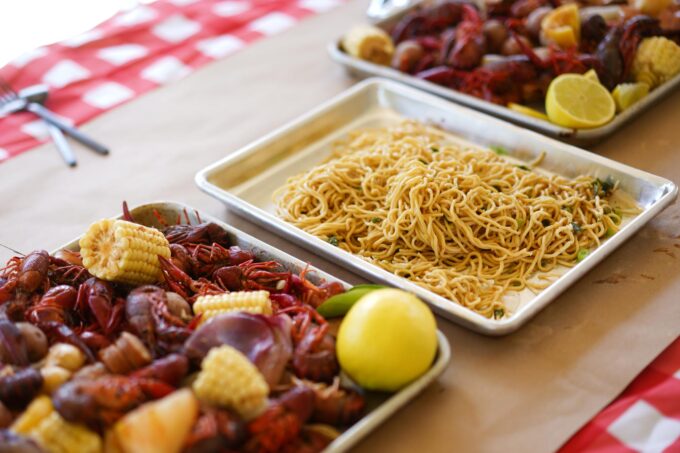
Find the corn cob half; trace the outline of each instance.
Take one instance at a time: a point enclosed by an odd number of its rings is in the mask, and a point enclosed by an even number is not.
[[[652,88],[662,84],[680,72],[680,47],[672,41],[664,37],[658,36],[646,38],[640,43],[637,49],[633,63],[632,72],[636,81],[648,84]]]
[[[272,306],[268,291],[260,290],[262,291],[243,291],[211,295],[199,296],[192,307],[196,315],[201,314],[201,323],[217,315],[230,312],[237,312],[242,311],[257,314],[272,315]]]
[[[26,409],[13,424],[10,428],[13,432],[31,437],[44,449],[50,453],[97,453],[102,451],[102,440],[97,434],[83,426],[67,422],[55,411],[50,398],[46,396],[39,396],[32,401]]]
[[[236,349],[228,345],[224,345],[211,349],[201,364],[202,369],[193,384],[194,391],[198,398],[207,403],[222,407],[228,407],[234,410],[245,419],[253,418],[263,411],[267,404],[268,386],[263,376],[251,361]]]
[[[92,224],[80,241],[81,253],[83,264],[90,273],[104,280],[133,284],[147,284],[157,282],[161,277],[161,268],[157,256],[170,257],[169,243],[162,233],[156,229],[122,220],[105,219]]]
[[[391,61],[394,51],[394,44],[390,36],[383,30],[377,27],[369,25],[359,25],[351,29],[342,39],[342,48],[349,54],[355,57],[383,65],[389,65]]]
[[[65,420],[54,410],[34,428],[29,434],[40,446],[50,453],[97,453],[101,452],[103,447],[101,438],[94,432],[81,425],[70,423]]]
[[[37,427],[40,423],[50,415],[54,410],[51,400],[48,396],[37,396],[11,425],[10,430],[18,434],[26,435],[27,434]]]

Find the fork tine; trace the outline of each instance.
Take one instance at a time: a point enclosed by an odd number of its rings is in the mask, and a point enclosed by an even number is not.
[[[0,77],[0,106],[4,105],[17,99],[18,99],[18,95],[16,91],[10,86],[4,78]]]
[[[4,78],[0,77],[0,99],[2,99],[6,102],[19,98],[17,92],[8,84]]]

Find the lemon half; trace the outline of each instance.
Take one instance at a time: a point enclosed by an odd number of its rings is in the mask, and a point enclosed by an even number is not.
[[[562,74],[553,80],[549,86],[546,98],[546,111],[549,118],[553,123],[570,128],[592,128],[601,126],[609,122],[614,116],[616,109],[615,103],[610,93],[603,85],[580,74]]]

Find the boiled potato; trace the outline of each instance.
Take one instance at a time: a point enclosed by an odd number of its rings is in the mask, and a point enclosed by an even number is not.
[[[145,404],[127,414],[115,424],[107,439],[107,445],[123,453],[143,452],[148,453],[177,453],[181,451],[185,440],[191,429],[197,417],[199,409],[198,401],[189,389],[181,389],[159,400]]]

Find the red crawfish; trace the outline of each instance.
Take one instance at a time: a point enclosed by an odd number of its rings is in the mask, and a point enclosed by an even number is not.
[[[303,304],[307,304],[315,308],[322,304],[325,300],[334,295],[339,294],[345,291],[344,287],[339,282],[323,282],[317,286],[307,279],[307,274],[310,268],[306,267],[299,275],[292,274],[290,278],[290,291],[283,290],[286,292],[291,292],[297,295]]]
[[[38,324],[42,322],[48,322],[52,321],[67,324],[69,317],[69,313],[75,308],[78,297],[78,291],[70,285],[59,285],[49,289],[41,298],[39,302],[28,309],[26,316],[27,320],[34,324]]]
[[[203,407],[185,443],[183,452],[188,453],[230,451],[230,449],[236,449],[244,440],[246,436],[245,425],[243,421],[237,416],[227,410],[210,407]]]
[[[347,426],[357,421],[363,415],[365,408],[365,399],[363,395],[354,390],[340,386],[340,379],[336,375],[331,385],[319,382],[315,382],[307,380],[293,379],[293,381],[296,385],[310,388],[314,393],[314,410],[311,418],[314,422],[327,424],[335,426]]]
[[[184,271],[175,265],[172,261],[160,256],[158,258],[160,263],[164,279],[166,284],[170,290],[178,294],[186,300],[190,300],[195,296],[213,293],[222,293],[223,291],[219,286],[204,278],[194,279]]]
[[[244,451],[262,453],[277,452],[284,446],[297,438],[303,425],[310,417],[314,408],[314,394],[311,389],[304,387],[294,387],[269,405],[265,412],[250,422],[247,427],[249,438],[244,447]]]
[[[50,284],[48,277],[48,273],[50,262],[50,256],[45,250],[38,250],[30,253],[23,258],[17,257],[11,258],[8,264],[0,273],[0,277],[3,277],[6,281],[0,288],[0,303],[7,301],[17,292],[30,295],[40,290],[45,291],[49,288]]]
[[[285,313],[291,316],[293,323],[291,331],[294,347],[292,363],[294,372],[298,377],[318,381],[331,382],[340,370],[335,352],[335,340],[328,332],[329,326],[325,319],[314,309],[307,305],[302,305],[282,309],[278,313]]]
[[[275,261],[255,262],[252,259],[236,265],[222,267],[216,270],[213,275],[213,279],[221,289],[230,291],[253,290],[265,290],[271,292],[285,292],[289,285],[288,282],[291,276],[291,272],[273,272],[281,265]]]
[[[146,285],[137,288],[130,292],[125,302],[125,316],[131,329],[145,344],[150,350],[160,353],[178,350],[191,333],[189,326],[180,318],[172,314],[168,308],[168,300],[165,290],[153,285]]]
[[[173,243],[185,245],[194,244],[203,244],[208,245],[216,243],[223,246],[228,246],[230,241],[228,233],[221,227],[213,222],[208,223],[203,223],[196,225],[185,224],[169,226],[162,230],[163,233],[171,244]]]
[[[82,423],[96,430],[100,431],[114,423],[129,411],[150,400],[161,398],[173,392],[175,388],[163,382],[152,379],[133,378],[119,375],[108,375],[93,380],[79,379],[69,381],[58,388],[52,396],[54,407],[65,420],[77,423]]]
[[[93,277],[84,282],[79,288],[76,304],[77,311],[82,314],[89,314],[85,316],[86,320],[91,320],[90,330],[99,330],[106,335],[113,334],[117,332],[123,319],[124,303],[123,299],[119,298],[115,298],[113,289],[110,283]]]
[[[210,277],[214,271],[222,267],[238,265],[245,262],[254,260],[255,256],[252,252],[243,250],[237,246],[232,246],[225,248],[218,243],[214,243],[210,245],[203,244],[185,245],[186,250],[190,252],[193,265],[194,275],[198,277]]]
[[[189,362],[186,356],[179,354],[171,354],[154,361],[150,364],[132,373],[129,377],[143,379],[152,379],[160,381],[173,386],[179,386],[183,378],[187,375],[189,368]]]

